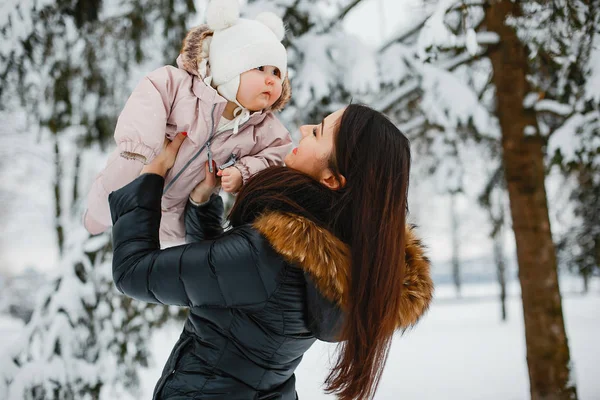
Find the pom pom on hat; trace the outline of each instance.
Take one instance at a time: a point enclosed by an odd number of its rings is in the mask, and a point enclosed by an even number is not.
[[[215,31],[226,29],[234,25],[238,22],[240,15],[240,8],[238,0],[211,0],[208,5],[206,12],[206,20],[209,28]]]
[[[282,20],[275,14],[271,12],[263,12],[256,16],[255,20],[259,21],[271,29],[274,33],[279,41],[283,40],[285,33],[285,28]]]

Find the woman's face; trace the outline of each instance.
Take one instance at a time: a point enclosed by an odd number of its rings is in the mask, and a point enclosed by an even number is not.
[[[343,108],[329,115],[318,125],[304,125],[300,127],[300,131],[302,138],[299,143],[298,147],[293,149],[291,153],[286,156],[285,160],[285,164],[289,167],[307,174],[333,189],[337,189],[346,182],[335,182],[337,179],[329,168],[328,163],[334,149],[334,140],[342,116],[346,108]]]

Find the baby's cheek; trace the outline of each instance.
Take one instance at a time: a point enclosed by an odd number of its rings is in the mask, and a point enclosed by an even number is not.
[[[274,98],[275,96],[278,100],[282,93],[282,87],[281,82],[278,86],[277,84],[275,95]]]

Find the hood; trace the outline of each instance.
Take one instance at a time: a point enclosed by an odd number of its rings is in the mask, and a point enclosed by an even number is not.
[[[309,323],[318,338],[322,337],[332,339],[331,335],[341,326],[342,312],[348,303],[350,282],[350,254],[349,247],[326,229],[303,217],[286,213],[270,212],[258,218],[253,225],[271,244],[273,248],[289,262],[302,268],[307,276],[307,293],[309,312]],[[404,290],[398,300],[401,305],[397,320],[397,329],[406,329],[416,324],[420,318],[427,310],[433,298],[433,284],[430,274],[430,263],[425,254],[424,246],[416,235],[412,226],[407,226],[406,233]]]
[[[197,76],[202,80],[207,77],[201,75],[198,69],[199,64],[204,60],[208,60],[208,46],[212,38],[213,32],[207,25],[200,25],[189,30],[183,41],[181,51],[177,61],[178,67],[193,75]],[[279,99],[270,107],[264,110],[273,112],[280,111],[287,105],[291,98],[291,83],[286,75],[282,85],[282,93]],[[210,74],[210,70],[208,67],[207,74]]]

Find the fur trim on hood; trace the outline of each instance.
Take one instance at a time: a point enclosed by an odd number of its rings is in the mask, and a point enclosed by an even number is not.
[[[181,55],[182,66],[185,71],[202,79],[203,78],[198,71],[198,66],[201,61],[208,58],[208,43],[212,39],[213,31],[209,29],[208,25],[201,25],[191,29],[187,34],[182,44]],[[270,107],[264,110],[273,112],[280,111],[287,105],[291,98],[291,83],[286,75],[282,85],[282,93],[279,99]]]
[[[252,224],[271,244],[275,250],[291,263],[297,265],[310,274],[316,286],[325,297],[345,309],[348,302],[350,279],[350,254],[349,247],[327,230],[304,217],[276,212],[272,212],[262,215]],[[405,287],[399,300],[401,304],[397,322],[397,328],[405,329],[416,324],[421,316],[426,312],[433,298],[433,284],[430,274],[430,263],[425,254],[424,247],[413,231],[413,227],[406,227],[406,257]]]

